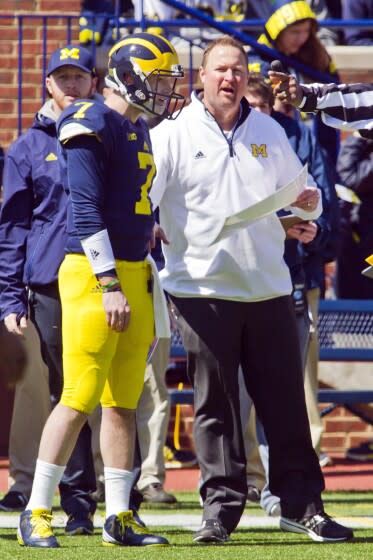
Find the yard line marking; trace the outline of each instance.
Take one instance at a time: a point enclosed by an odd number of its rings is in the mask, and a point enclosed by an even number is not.
[[[177,514],[153,514],[145,512],[141,513],[141,517],[147,526],[179,527],[181,529],[194,531],[200,528],[202,519],[201,514],[187,514],[183,513]],[[256,516],[244,514],[237,528],[275,527],[279,528],[279,518],[273,518],[265,516]],[[344,524],[352,528],[373,528],[373,516],[351,516],[346,517],[334,518],[338,522]],[[18,527],[18,515],[4,513],[0,513],[0,528],[14,529]],[[64,527],[68,518],[62,514],[58,514],[53,517],[52,526],[59,528]],[[104,519],[102,515],[96,513],[94,517],[94,524],[95,528],[102,528]]]

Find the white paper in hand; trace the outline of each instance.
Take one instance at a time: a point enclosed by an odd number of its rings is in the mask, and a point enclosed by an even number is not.
[[[298,196],[305,188],[307,184],[308,172],[307,174],[307,163],[295,178],[289,183],[281,188],[271,195],[240,212],[227,218],[224,223],[223,227],[216,238],[213,242],[214,243],[229,236],[234,232],[247,226],[254,221],[276,212],[288,206],[295,201]]]

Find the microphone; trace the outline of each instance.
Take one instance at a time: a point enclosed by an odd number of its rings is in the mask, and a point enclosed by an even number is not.
[[[272,61],[270,66],[272,71],[282,73],[286,73],[282,64],[280,60],[276,60]]]

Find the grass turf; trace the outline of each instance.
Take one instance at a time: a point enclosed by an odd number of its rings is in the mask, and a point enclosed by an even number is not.
[[[262,560],[346,560],[352,556],[355,560],[372,560],[373,528],[365,529],[354,529],[355,539],[349,543],[327,544],[314,543],[306,536],[283,532],[275,527],[242,528],[235,531],[230,542],[223,545],[197,545],[192,542],[192,532],[176,527],[151,527],[152,531],[167,536],[172,546],[168,547],[150,548],[101,547],[101,532],[98,528],[93,537],[65,537],[62,529],[56,529],[55,533],[61,545],[61,549],[24,549],[18,545],[14,529],[0,529],[0,560],[53,558],[53,560],[90,560],[121,559],[138,560],[158,558],[162,560],[236,560],[241,559]],[[352,519],[371,515],[373,511],[373,493],[324,493],[325,509],[330,515]],[[141,511],[160,515],[164,513],[201,514],[198,504],[197,492],[177,493],[178,504],[162,508],[144,504]],[[260,507],[249,505],[245,514],[262,515]],[[99,509],[103,511],[101,504]]]

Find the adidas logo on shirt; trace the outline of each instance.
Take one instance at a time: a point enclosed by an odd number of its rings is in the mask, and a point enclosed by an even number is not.
[[[52,152],[51,152],[46,156],[45,161],[56,161],[58,159],[56,155]]]
[[[99,252],[93,249],[90,249],[90,253],[93,259],[93,260],[97,259],[100,254]]]
[[[199,151],[195,154],[194,159],[201,159],[206,157],[202,151]]]

